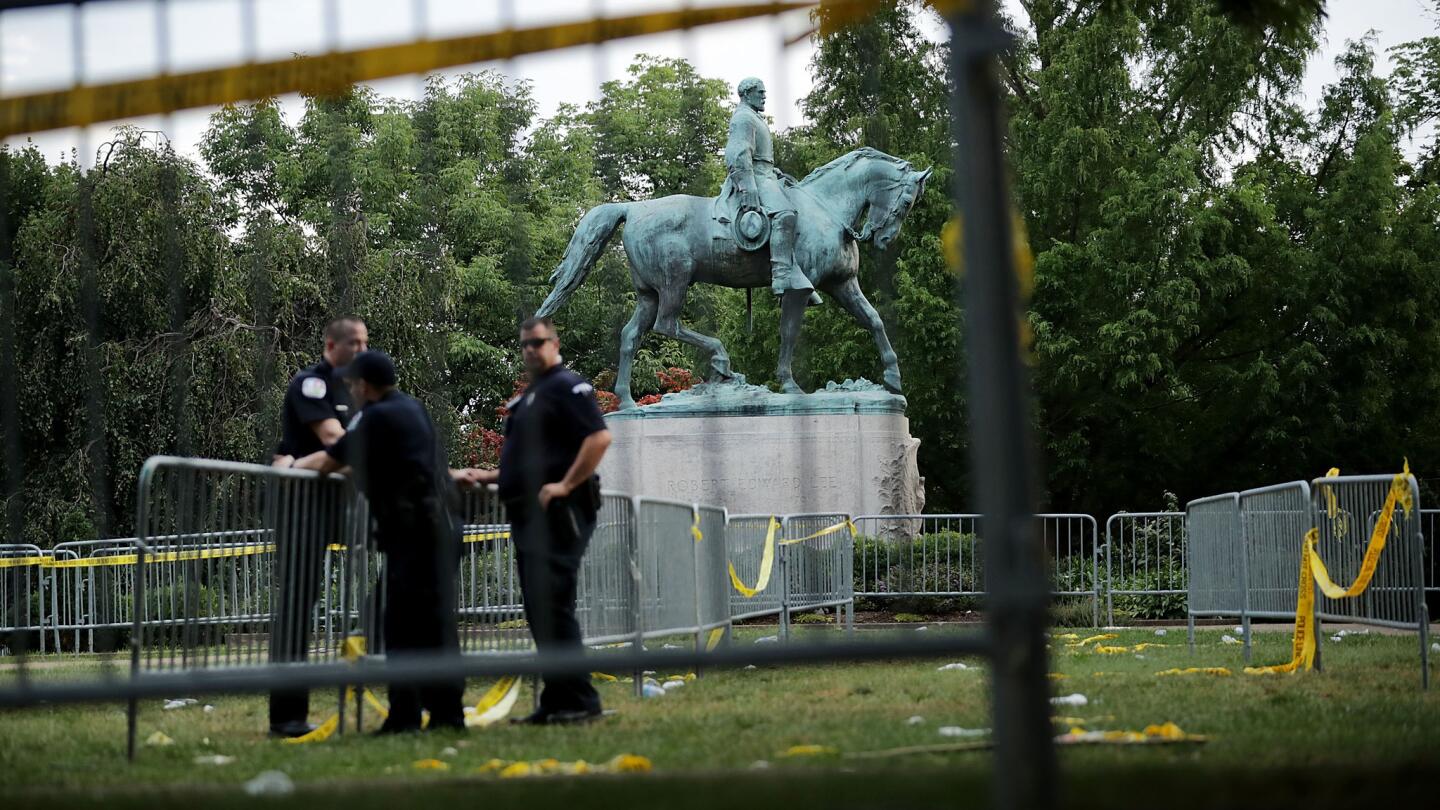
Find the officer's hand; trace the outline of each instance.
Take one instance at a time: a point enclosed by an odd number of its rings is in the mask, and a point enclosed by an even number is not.
[[[554,499],[568,497],[571,493],[570,489],[561,482],[557,482],[544,485],[539,493],[539,501],[542,508],[547,508]]]
[[[741,192],[740,208],[743,209],[749,208],[754,209],[760,209],[760,204],[759,195],[753,190]]]
[[[272,460],[272,467],[292,467],[294,462],[294,457],[289,455],[275,455]]]

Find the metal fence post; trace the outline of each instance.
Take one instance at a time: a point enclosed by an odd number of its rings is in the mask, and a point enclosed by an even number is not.
[[[1011,39],[997,22],[992,0],[956,5],[949,18],[952,31],[950,119],[953,145],[954,193],[961,218],[952,222],[949,233],[963,244],[965,299],[972,469],[986,472],[976,476],[980,510],[985,516],[987,590],[990,594],[988,626],[994,672],[992,687],[995,752],[994,801],[1000,808],[1048,808],[1054,805],[1056,765],[1050,716],[1046,635],[1049,587],[1044,549],[1035,534],[1035,488],[1026,379],[1018,343],[1021,312],[1010,196],[1005,175],[1004,117],[995,69],[995,55],[1011,45]]]

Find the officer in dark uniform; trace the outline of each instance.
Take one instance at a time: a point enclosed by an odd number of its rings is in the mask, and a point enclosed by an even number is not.
[[[287,386],[282,415],[282,436],[275,458],[308,456],[338,441],[353,415],[350,393],[335,371],[369,346],[366,325],[357,318],[341,318],[327,324],[323,360],[297,373]],[[337,541],[344,507],[337,491],[335,501],[318,504],[310,521],[299,527],[286,520],[277,522],[274,606],[270,650],[271,662],[304,662],[310,639],[311,618],[319,589],[325,546]],[[300,737],[315,728],[307,721],[309,696],[306,690],[272,691],[269,709],[270,733],[275,736]],[[278,492],[274,508],[286,509]]]
[[[376,545],[385,556],[384,573],[386,593],[383,622],[387,657],[398,658],[418,652],[457,654],[459,649],[455,610],[461,529],[452,509],[456,483],[474,480],[467,471],[452,471],[446,466],[433,423],[421,403],[395,388],[397,377],[392,360],[381,351],[360,352],[340,373],[351,387],[352,398],[363,407],[343,436],[332,446],[293,462],[294,467],[329,473],[348,466],[358,489],[366,494],[376,529]],[[385,734],[421,730],[422,708],[430,713],[429,729],[464,729],[463,678],[420,686],[391,684],[389,715],[378,733]]]
[[[528,624],[538,650],[572,651],[582,649],[582,637],[576,613],[578,571],[596,522],[600,502],[599,479],[594,473],[612,440],[589,383],[563,365],[554,324],[547,318],[531,318],[522,325],[520,342],[529,380],[528,389],[509,403],[499,471],[469,471],[478,482],[497,482],[509,517]],[[538,710],[517,722],[539,724],[586,722],[601,715],[601,700],[587,675],[547,675]]]

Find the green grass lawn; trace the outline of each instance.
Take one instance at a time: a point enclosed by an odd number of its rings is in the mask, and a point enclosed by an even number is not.
[[[614,715],[595,725],[571,729],[497,726],[464,734],[376,738],[351,732],[314,745],[288,746],[265,738],[265,698],[224,694],[199,699],[216,707],[163,711],[159,700],[142,704],[140,737],[162,730],[175,744],[143,748],[136,764],[124,762],[124,707],[104,704],[0,712],[0,793],[9,805],[55,806],[91,802],[120,806],[244,804],[240,784],[266,769],[285,770],[298,784],[296,794],[267,806],[406,807],[420,800],[552,807],[680,804],[692,808],[809,806],[918,807],[984,804],[991,763],[989,752],[927,753],[863,759],[845,755],[964,741],[939,735],[939,727],[989,728],[988,673],[979,659],[962,659],[971,669],[936,671],[947,660],[715,671],[661,698],[638,700],[625,683],[598,685]],[[1086,695],[1088,706],[1057,708],[1056,714],[1084,718],[1086,729],[1135,729],[1170,721],[1210,742],[1170,746],[1062,748],[1063,794],[1067,806],[1230,806],[1305,799],[1312,808],[1430,797],[1440,768],[1440,689],[1420,692],[1417,645],[1413,636],[1354,635],[1325,646],[1325,672],[1283,676],[1243,676],[1240,647],[1220,644],[1221,629],[1207,629],[1193,655],[1185,647],[1183,629],[1158,638],[1152,630],[1123,631],[1106,645],[1171,644],[1113,656],[1051,642],[1055,693]],[[475,771],[490,759],[606,761],[620,752],[644,755],[654,762],[653,774],[502,780]],[[1288,633],[1258,633],[1255,660],[1269,664],[1289,659]],[[1193,666],[1230,666],[1234,676],[1156,677],[1157,670]],[[95,665],[82,659],[55,665],[45,677],[79,677]],[[807,757],[779,756],[794,745],[826,745],[837,753]],[[312,696],[312,721],[333,712],[333,691]],[[232,755],[235,761],[224,766],[194,764],[197,755]],[[447,761],[448,770],[418,770],[412,763],[433,757]],[[737,634],[742,645],[771,630],[747,628]],[[488,684],[472,682],[468,698],[477,699]],[[528,690],[515,712],[528,708]]]

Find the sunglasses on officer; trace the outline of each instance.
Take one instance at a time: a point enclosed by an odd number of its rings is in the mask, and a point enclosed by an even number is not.
[[[538,349],[543,346],[546,342],[557,339],[553,336],[548,336],[544,337],[536,337],[520,340],[519,344],[522,349]]]

